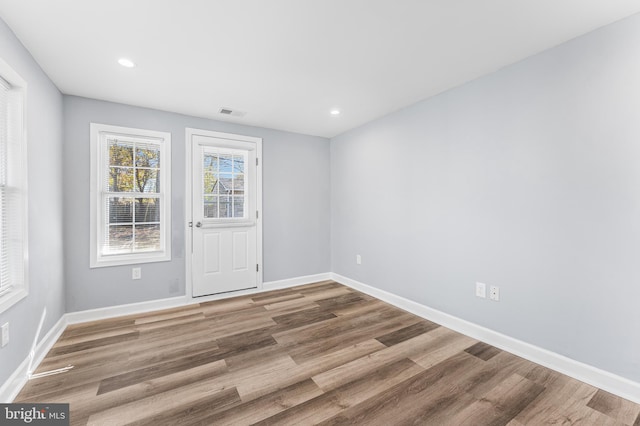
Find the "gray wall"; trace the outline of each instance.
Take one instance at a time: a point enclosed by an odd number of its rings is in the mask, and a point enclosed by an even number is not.
[[[36,336],[36,331],[41,315],[46,307],[47,314],[40,339],[57,322],[65,311],[63,269],[62,198],[62,96],[4,22],[0,18],[0,57],[12,67],[27,83],[27,123],[29,214],[28,218],[29,236],[29,296],[0,315],[0,324],[10,322],[10,343],[0,350],[0,385],[4,382],[27,356]]]
[[[11,343],[0,351],[0,384],[26,357],[44,307],[48,310],[45,333],[66,310],[72,311],[168,297],[184,293],[184,127],[192,127],[264,137],[264,224],[265,282],[331,270],[592,365],[640,382],[640,341],[635,330],[640,329],[640,267],[640,143],[640,57],[636,54],[640,39],[640,17],[636,16],[575,40],[495,73],[334,138],[329,145],[326,139],[189,117],[170,113],[74,97],[63,97],[0,19],[0,54],[28,83],[30,296],[0,315],[0,323],[11,322]],[[130,266],[89,270],[89,122],[163,130],[173,133],[173,261],[143,265],[143,280],[130,281]],[[501,286],[501,303],[474,298],[475,281]],[[363,265],[355,265],[355,254],[363,255]]]
[[[640,54],[640,16],[634,16],[358,128],[331,140],[332,271],[633,380],[640,381],[640,308]],[[498,303],[474,297],[475,281],[500,286],[502,300]],[[362,266],[355,265],[355,254],[362,254]]]
[[[185,289],[184,223],[185,219],[185,128],[190,127],[259,137],[263,138],[263,219],[264,281],[272,281],[330,271],[329,140],[322,138],[196,118],[172,113],[70,96],[64,96],[64,175],[66,299],[68,312],[184,295]],[[89,126],[90,122],[171,132],[172,138],[172,261],[142,264],[142,280],[131,281],[131,266],[89,269],[89,205],[90,153]]]

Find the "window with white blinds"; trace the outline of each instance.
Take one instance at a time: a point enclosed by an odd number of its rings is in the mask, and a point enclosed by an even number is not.
[[[6,63],[0,60],[0,312],[5,310],[27,295],[26,263],[27,255],[26,218],[26,142],[24,128],[24,96],[26,84]]]
[[[170,260],[170,134],[140,129],[125,128],[91,123],[92,143],[92,250],[91,267],[96,267]]]

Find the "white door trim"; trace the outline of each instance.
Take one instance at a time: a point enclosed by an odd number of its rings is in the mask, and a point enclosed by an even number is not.
[[[257,242],[256,253],[259,268],[257,280],[257,291],[261,291],[263,286],[263,252],[262,248],[263,244],[262,213],[262,138],[191,128],[186,128],[185,137],[185,196],[184,200],[185,208],[185,221],[184,225],[185,233],[185,299],[190,300],[200,299],[193,297],[192,274],[192,248],[193,242],[192,228],[188,225],[193,221],[192,202],[193,187],[192,170],[192,159],[193,151],[192,136],[198,135],[228,140],[230,145],[233,146],[234,142],[250,142],[256,144],[256,158],[258,159],[257,172],[256,207],[258,214],[256,221]]]

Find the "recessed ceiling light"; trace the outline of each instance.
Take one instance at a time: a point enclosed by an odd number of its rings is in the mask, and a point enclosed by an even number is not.
[[[119,64],[124,67],[131,68],[135,67],[135,63],[132,61],[126,58],[120,58],[118,61]]]
[[[334,109],[330,111],[330,114],[333,115],[338,115],[340,114],[340,110],[336,109]]]

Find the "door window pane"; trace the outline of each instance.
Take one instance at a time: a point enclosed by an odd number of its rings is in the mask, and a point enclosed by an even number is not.
[[[231,197],[227,196],[220,196],[219,199],[219,217],[222,218],[229,218],[233,217],[232,213],[231,204]]]
[[[206,154],[204,155],[203,166],[203,170],[208,171],[210,171],[216,173],[218,170],[218,155],[216,154]]]
[[[244,195],[245,187],[244,178],[244,174],[235,174],[233,178],[233,194],[236,195]]]
[[[233,175],[225,173],[221,173],[218,178],[219,190],[218,190],[221,195],[227,195],[232,194],[233,190]]]
[[[233,196],[233,217],[244,217],[244,197]]]
[[[245,218],[246,192],[245,184],[246,168],[246,155],[240,151],[210,148],[206,148],[203,157],[203,165],[202,181],[204,217],[224,219],[235,218]]]
[[[215,173],[206,171],[203,177],[203,194],[218,194],[218,181],[217,177]]]
[[[233,156],[228,154],[221,154],[219,157],[219,171],[222,173],[229,173],[233,172],[232,163],[233,165]]]
[[[238,173],[244,173],[244,156],[234,155],[233,158],[233,172]]]
[[[218,197],[210,196],[205,196],[203,206],[204,204],[204,218],[218,218]]]

